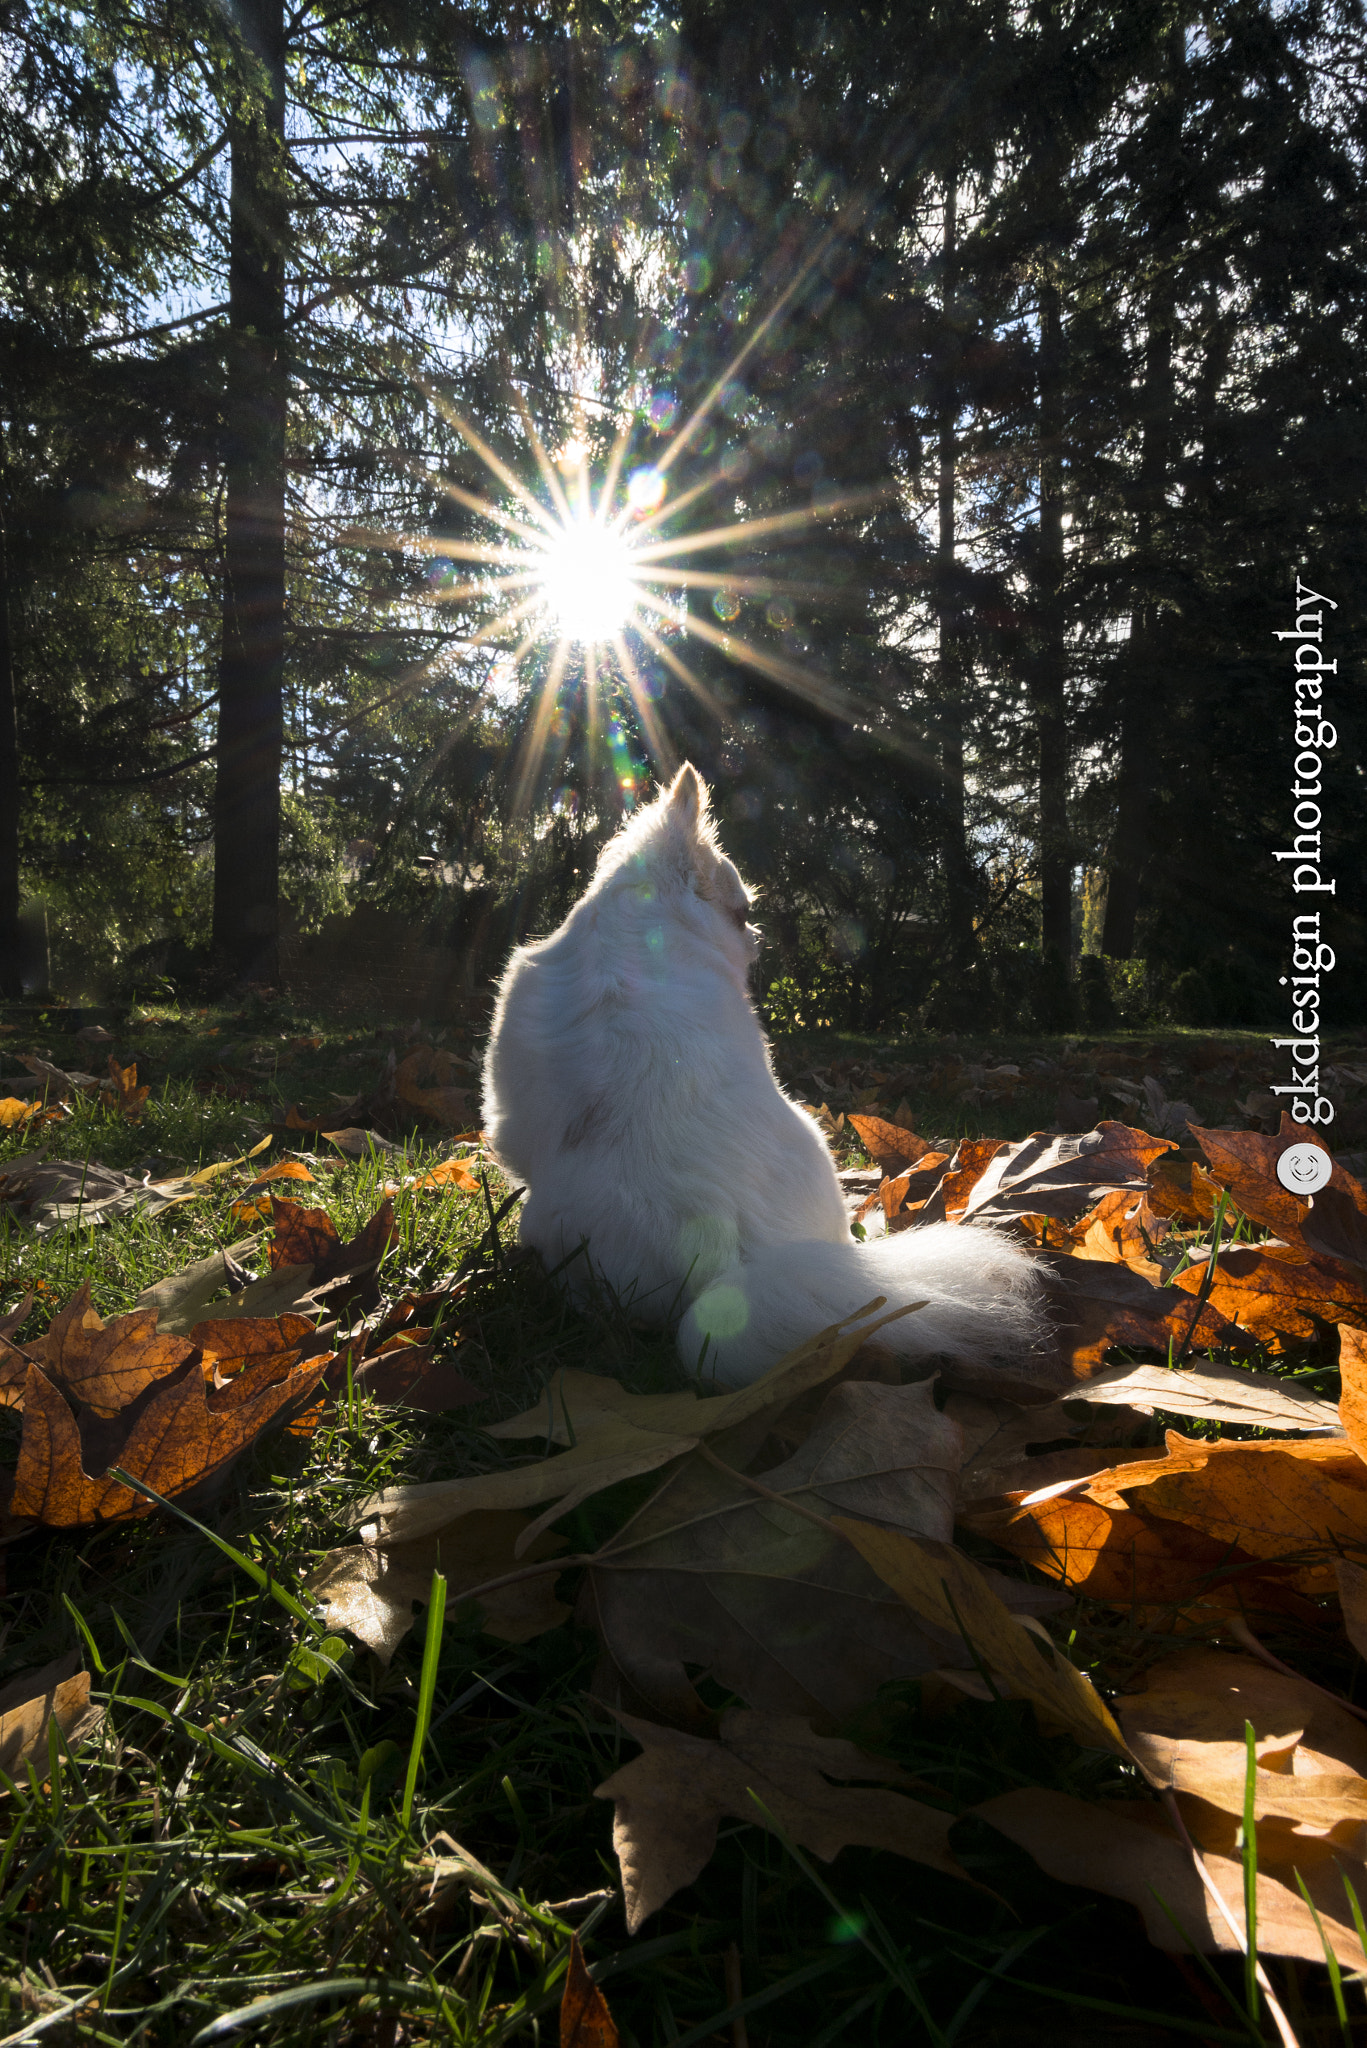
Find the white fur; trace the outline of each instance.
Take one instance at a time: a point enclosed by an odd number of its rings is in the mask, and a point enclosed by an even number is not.
[[[519,1233],[553,1267],[568,1259],[567,1282],[582,1298],[598,1274],[637,1313],[662,1323],[679,1314],[677,1348],[690,1366],[706,1351],[706,1368],[725,1384],[748,1384],[803,1339],[884,1293],[892,1306],[926,1297],[928,1306],[886,1327],[880,1338],[908,1357],[946,1356],[974,1381],[1001,1363],[1034,1377],[1027,1359],[1039,1333],[1036,1284],[1029,1258],[986,1229],[940,1224],[861,1244],[853,1239],[832,1158],[814,1122],[779,1089],[746,983],[760,937],[746,921],[749,896],[734,866],[720,853],[696,771],[685,765],[670,788],[605,847],[591,886],[554,935],[515,951],[501,984],[484,1072],[484,1121],[498,1159],[528,1190]]]

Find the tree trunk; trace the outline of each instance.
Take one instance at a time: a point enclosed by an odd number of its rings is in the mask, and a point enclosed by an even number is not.
[[[1041,939],[1049,1020],[1055,1028],[1067,1028],[1070,1008],[1070,962],[1072,938],[1071,852],[1068,823],[1069,747],[1066,706],[1066,656],[1063,609],[1064,533],[1063,393],[1065,372],[1062,295],[1058,281],[1046,271],[1039,295],[1040,338],[1038,364],[1039,502],[1036,572],[1036,627],[1031,679],[1037,750],[1039,875],[1041,891]]]
[[[243,40],[242,73],[231,122],[229,297],[225,455],[225,533],[214,839],[213,940],[220,962],[236,982],[273,983],[278,977],[280,790],[282,752],[285,585],[285,434],[286,430],[285,281],[288,205],[284,176],[285,32],[282,0],[241,0],[235,16]]]
[[[1173,222],[1167,209],[1156,213],[1149,223],[1150,255],[1155,282],[1147,302],[1141,449],[1136,507],[1134,573],[1137,587],[1120,705],[1117,816],[1107,861],[1108,887],[1101,951],[1111,958],[1132,958],[1144,875],[1150,851],[1153,794],[1158,770],[1156,739],[1164,720],[1163,669],[1160,659],[1156,572],[1171,455],[1175,398],[1173,368],[1176,286],[1164,244]],[[1168,86],[1158,120],[1158,148],[1167,161],[1176,161],[1182,124],[1178,84],[1185,59],[1185,33],[1179,23],[1168,33]],[[1179,203],[1176,225],[1183,226]]]
[[[967,843],[965,795],[964,730],[966,682],[962,608],[957,584],[956,525],[959,389],[957,363],[948,368],[940,400],[938,434],[938,526],[940,746],[942,835],[941,848],[946,894],[946,919],[951,974],[957,987],[972,966],[974,947],[972,872]],[[953,345],[957,260],[957,182],[952,178],[945,185],[944,202],[942,307],[949,347]]]
[[[1149,307],[1139,499],[1136,527],[1136,565],[1141,581],[1140,600],[1133,611],[1127,666],[1129,670],[1121,717],[1118,811],[1108,862],[1109,883],[1102,939],[1102,952],[1114,958],[1132,958],[1143,875],[1149,852],[1151,810],[1157,763],[1154,738],[1163,717],[1161,664],[1158,657],[1159,617],[1153,588],[1156,530],[1164,502],[1169,460],[1173,402],[1173,329],[1175,298],[1171,280],[1165,279],[1151,295]]]
[[[11,625],[10,562],[10,515],[7,465],[0,426],[0,998],[18,998],[22,993],[19,843],[20,817],[19,749]]]

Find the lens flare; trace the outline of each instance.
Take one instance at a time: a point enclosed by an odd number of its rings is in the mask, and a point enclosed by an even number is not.
[[[620,536],[593,520],[571,522],[546,543],[539,579],[546,609],[563,638],[585,645],[607,641],[620,631],[636,607],[638,593],[631,574],[630,550]]]
[[[643,466],[633,471],[628,480],[626,494],[628,504],[633,514],[642,515],[656,511],[663,501],[666,489],[666,479],[660,470],[652,466]]]

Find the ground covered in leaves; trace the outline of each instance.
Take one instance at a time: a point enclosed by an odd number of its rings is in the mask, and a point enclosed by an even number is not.
[[[647,2044],[996,2043],[1363,2038],[1367,1732],[1354,1689],[1367,1627],[1367,1201],[1360,1192],[1364,1048],[1334,1049],[1336,1176],[1312,1206],[1279,1188],[1272,1053],[1252,1036],[780,1046],[780,1070],[829,1133],[861,1231],[992,1215],[1047,1260],[1059,1334],[1054,1387],[1018,1400],[901,1381],[866,1330],[812,1344],[740,1397],[691,1386],[666,1343],[613,1308],[573,1315],[515,1241],[509,1195],[478,1144],[475,1039],[388,1028],[338,1033],[263,1002],[236,1012],[6,1012],[0,1022],[0,1475],[5,1589],[0,1605],[0,1995],[11,2041],[398,2043],[566,2039]],[[1265,1989],[1239,1946],[1250,1892]]]

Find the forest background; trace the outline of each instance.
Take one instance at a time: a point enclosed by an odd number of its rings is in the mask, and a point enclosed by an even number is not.
[[[1367,872],[1360,738],[1367,280],[1363,15],[1355,0],[969,0],[947,5],[452,5],[450,0],[12,3],[1,8],[0,236],[0,991],[101,995],[287,982],[307,935],[421,941],[453,965],[444,1002],[476,1001],[514,939],[555,926],[626,810],[683,757],[712,782],[727,846],[762,891],[764,1009],[772,1024],[863,1029],[1283,1024],[1292,914],[1317,906],[1338,959],[1325,1023],[1361,1014],[1367,957],[1349,878]],[[543,592],[544,517],[572,519],[582,490],[659,545],[631,624],[567,639]],[[1272,850],[1294,846],[1292,653],[1297,574],[1329,599],[1320,870],[1338,892],[1298,899]]]

